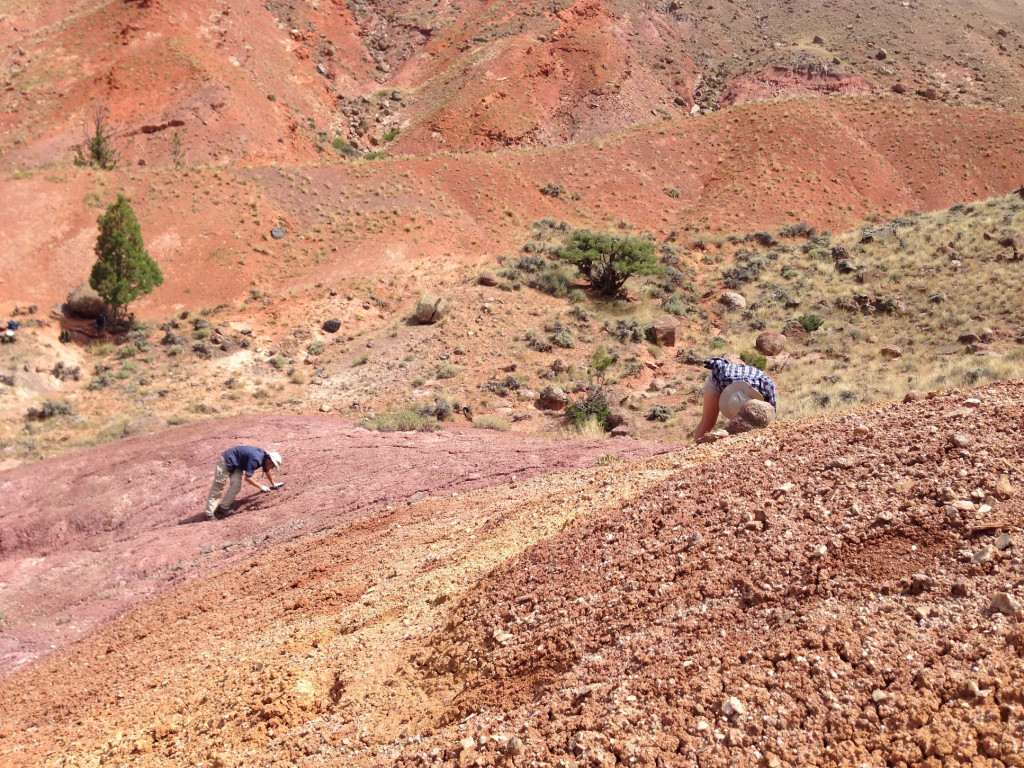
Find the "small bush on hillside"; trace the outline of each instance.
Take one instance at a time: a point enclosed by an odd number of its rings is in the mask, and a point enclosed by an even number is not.
[[[406,409],[386,412],[374,415],[363,422],[366,427],[382,432],[401,431],[435,431],[440,427],[434,418],[424,418],[412,410]]]
[[[662,404],[654,405],[647,415],[647,419],[653,421],[666,422],[671,419],[674,414],[673,410],[669,406]]]
[[[636,320],[631,319],[627,320],[618,319],[613,325],[609,320],[605,324],[605,330],[611,335],[623,344],[641,342],[645,339],[645,332],[643,326]]]
[[[755,367],[763,371],[767,365],[767,357],[753,350],[748,350],[741,353],[740,356],[741,360],[748,365]]]
[[[271,366],[279,370],[284,369],[288,364],[288,360],[283,354],[278,354],[267,361]]]
[[[435,375],[437,379],[449,379],[454,378],[460,374],[460,369],[454,365],[445,363],[439,366]]]
[[[809,333],[815,331],[822,326],[824,321],[822,317],[816,314],[808,313],[795,318]]]
[[[723,271],[723,281],[725,286],[731,289],[736,289],[746,284],[757,280],[768,264],[768,258],[763,254],[753,252],[747,249],[739,249],[735,255],[735,265]]]
[[[532,332],[527,332],[526,339],[530,348],[539,352],[550,352],[552,349],[552,344],[548,341],[540,337],[536,334]]]
[[[307,353],[313,356],[319,356],[326,350],[326,343],[322,340],[316,340],[307,345]]]
[[[472,422],[473,426],[478,428],[495,430],[500,431],[508,431],[511,425],[505,420],[495,416],[487,415],[480,415],[474,417]]]
[[[553,345],[561,348],[568,349],[575,348],[576,344],[571,329],[567,327],[560,326],[551,336],[551,341]]]
[[[63,415],[70,415],[72,411],[71,403],[47,400],[43,402],[39,408],[29,408],[27,414],[27,419],[40,421]]]
[[[569,288],[574,275],[562,265],[551,265],[546,269],[530,277],[527,281],[528,286],[547,294],[561,299],[569,294]]]
[[[609,430],[609,421],[611,413],[606,394],[603,388],[598,384],[593,384],[585,390],[585,396],[572,402],[565,408],[565,413],[573,427],[581,430],[591,418],[595,418],[603,427],[605,432]]]
[[[541,194],[555,198],[560,198],[565,194],[565,190],[561,185],[553,183],[549,183],[539,188],[541,193]]]

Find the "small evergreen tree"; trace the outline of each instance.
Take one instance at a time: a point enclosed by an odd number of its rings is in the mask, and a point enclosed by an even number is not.
[[[600,233],[593,233],[587,230],[575,230],[567,239],[565,244],[556,254],[557,259],[575,265],[581,274],[601,295],[613,296],[619,293],[630,276],[661,274],[664,270],[653,254],[653,243],[639,238]]]
[[[104,107],[96,107],[92,114],[92,130],[86,127],[83,143],[75,147],[75,164],[79,166],[91,166],[104,170],[113,170],[120,160],[120,155],[114,143],[114,133],[108,122],[109,111]]]
[[[146,251],[138,221],[129,203],[123,195],[119,195],[117,202],[109,206],[104,214],[98,218],[99,232],[95,248],[97,259],[91,273],[89,283],[113,310],[115,322],[124,319],[130,302],[148,293],[163,283],[163,276],[159,267]]]

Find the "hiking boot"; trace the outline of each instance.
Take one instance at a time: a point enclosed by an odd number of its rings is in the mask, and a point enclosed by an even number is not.
[[[215,513],[215,519],[223,519],[231,516],[235,513],[231,508],[219,507],[218,508]]]

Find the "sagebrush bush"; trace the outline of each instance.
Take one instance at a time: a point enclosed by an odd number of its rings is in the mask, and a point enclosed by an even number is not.
[[[752,350],[747,350],[740,353],[741,360],[748,365],[755,367],[763,371],[767,365],[767,357],[764,355]]]

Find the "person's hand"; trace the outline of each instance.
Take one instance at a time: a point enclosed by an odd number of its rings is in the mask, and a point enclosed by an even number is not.
[[[279,489],[285,485],[285,483],[283,482],[275,482],[273,485],[272,489],[274,490]]]
[[[271,489],[270,487],[263,485],[265,486],[261,486],[261,491],[264,493],[268,493],[272,490]]]

